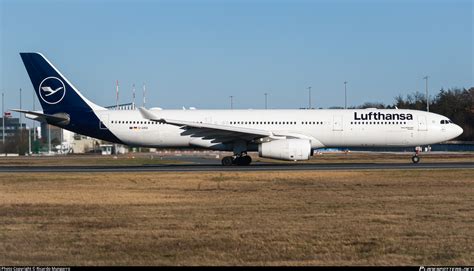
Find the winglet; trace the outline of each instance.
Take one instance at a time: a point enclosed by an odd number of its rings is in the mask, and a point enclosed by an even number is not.
[[[167,122],[164,119],[160,118],[157,117],[153,112],[149,110],[144,107],[139,107],[138,109],[141,114],[143,118],[154,121],[165,122]]]

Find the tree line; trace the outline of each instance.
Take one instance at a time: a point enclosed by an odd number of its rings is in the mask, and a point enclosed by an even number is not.
[[[446,90],[441,89],[436,96],[430,97],[429,106],[430,112],[437,113],[447,117],[463,128],[464,132],[456,140],[469,141],[474,141],[474,86],[468,89],[454,88]],[[416,92],[404,96],[400,95],[396,97],[393,105],[386,105],[382,103],[374,103],[368,102],[355,108],[382,108],[392,109],[394,108],[405,109],[426,110],[426,97],[424,93]]]

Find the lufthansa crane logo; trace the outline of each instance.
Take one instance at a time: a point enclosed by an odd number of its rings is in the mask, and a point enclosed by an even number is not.
[[[40,83],[38,91],[40,97],[45,103],[50,104],[56,104],[60,102],[64,98],[66,91],[65,85],[59,78],[55,77],[47,77]]]

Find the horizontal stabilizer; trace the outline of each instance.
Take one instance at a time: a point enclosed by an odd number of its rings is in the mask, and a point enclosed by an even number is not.
[[[12,109],[11,111],[22,113],[25,113],[25,116],[30,119],[40,121],[45,121],[51,124],[58,124],[65,125],[69,124],[70,120],[70,118],[68,114],[64,113],[58,113],[50,115],[51,114],[44,114],[43,112],[39,111],[32,111],[16,109]]]

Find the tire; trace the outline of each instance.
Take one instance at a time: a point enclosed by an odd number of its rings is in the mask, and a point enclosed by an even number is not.
[[[225,166],[232,166],[234,162],[234,159],[230,156],[226,156],[228,157],[224,157],[221,161],[222,165]]]
[[[242,165],[246,165],[246,166],[250,165],[252,161],[251,157],[247,155],[248,156],[243,156],[242,159]]]
[[[420,159],[420,157],[416,155],[414,156],[412,156],[412,162],[416,164],[419,163]]]
[[[234,160],[234,164],[235,164],[239,166],[245,166],[250,165],[250,164],[252,160],[250,156],[244,155],[245,156],[236,157]]]

